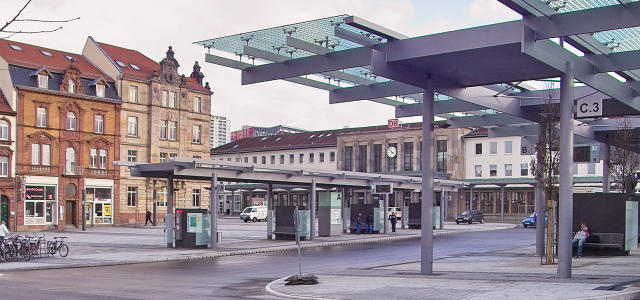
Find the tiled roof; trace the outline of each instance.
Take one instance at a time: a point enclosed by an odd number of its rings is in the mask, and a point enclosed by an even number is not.
[[[121,69],[125,76],[143,80],[150,80],[154,70],[160,71],[160,64],[156,62],[139,52],[135,50],[128,49],[98,42],[97,44],[101,47],[114,62],[120,61],[126,66],[116,65]],[[200,85],[196,80],[187,76],[187,88],[208,92],[209,90]],[[130,65],[132,64],[136,65],[140,70],[136,70]]]
[[[16,112],[12,110],[2,90],[0,90],[0,114],[5,114],[14,115],[17,113]]]
[[[256,151],[262,151],[316,147],[335,147],[337,144],[337,137],[345,135],[378,132],[405,130],[414,130],[422,128],[422,123],[409,123],[402,125],[402,129],[389,129],[387,125],[355,128],[349,128],[323,131],[307,132],[245,138],[211,149],[211,155]]]
[[[114,80],[104,73],[90,62],[82,55],[50,49],[42,47],[0,39],[0,56],[6,60],[9,64],[14,65],[37,69],[45,67],[52,72],[64,73],[64,70],[68,67],[71,62],[66,56],[73,57],[76,61],[76,65],[82,73],[81,76],[87,78],[96,78],[103,77],[109,82]],[[9,45],[16,46],[23,50],[16,50]],[[51,56],[45,55],[41,50],[51,54]]]

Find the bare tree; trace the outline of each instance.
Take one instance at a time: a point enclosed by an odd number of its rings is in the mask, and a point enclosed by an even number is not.
[[[633,129],[631,125],[631,120],[626,118],[617,119],[616,130],[613,134],[609,136],[610,148],[609,156],[606,154],[605,161],[609,167],[609,172],[615,185],[621,192],[625,192],[627,184],[634,184],[629,181],[629,178],[635,178],[635,175],[638,170],[640,162],[640,156],[637,152],[638,150],[633,141]]]
[[[62,26],[54,29],[41,30],[33,31],[13,30],[9,30],[8,27],[13,24],[19,22],[44,23],[65,23],[74,21],[80,19],[79,17],[73,19],[65,20],[53,20],[31,19],[19,19],[20,16],[27,7],[31,2],[33,0],[28,0],[25,4],[17,13],[13,18],[5,23],[0,29],[0,33],[8,34],[9,35],[0,38],[8,38],[13,36],[17,34],[27,34],[48,33],[57,31],[63,28]]]
[[[540,116],[538,137],[535,146],[536,153],[530,164],[531,170],[538,184],[543,190],[547,200],[547,206],[548,220],[547,224],[546,259],[546,264],[552,264],[553,262],[554,224],[553,200],[558,191],[558,182],[560,155],[560,135],[559,128],[560,116],[559,105],[554,103],[555,95],[554,82],[545,82],[545,86],[543,99],[544,103]]]

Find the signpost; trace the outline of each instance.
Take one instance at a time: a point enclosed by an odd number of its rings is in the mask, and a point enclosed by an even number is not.
[[[602,116],[602,99],[592,100],[587,99],[583,98],[578,100],[576,106],[576,118],[580,118],[597,117]]]

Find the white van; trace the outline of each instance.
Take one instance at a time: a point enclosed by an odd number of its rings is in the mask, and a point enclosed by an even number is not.
[[[240,217],[245,222],[249,221],[250,220],[254,222],[264,220],[268,219],[267,218],[267,206],[250,206],[252,207],[247,207],[241,212]]]
[[[388,213],[387,218],[393,213],[395,212],[396,214],[397,220],[401,220],[402,215],[401,208],[399,207],[389,207],[388,209]]]

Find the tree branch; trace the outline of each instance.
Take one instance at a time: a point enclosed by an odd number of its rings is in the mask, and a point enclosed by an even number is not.
[[[59,30],[63,28],[64,27],[60,27],[53,30],[34,31],[1,31],[4,33],[13,33],[13,35],[21,33],[26,34],[46,33],[54,32]]]
[[[34,22],[53,23],[62,23],[71,22],[79,19],[82,17],[77,17],[77,18],[66,20],[49,20],[31,19],[19,19],[13,20],[16,22]]]
[[[11,21],[7,22],[1,29],[0,27],[0,32],[3,32],[5,28],[15,21],[23,11],[29,4],[32,0],[28,0],[27,2],[19,11],[14,17]]]

